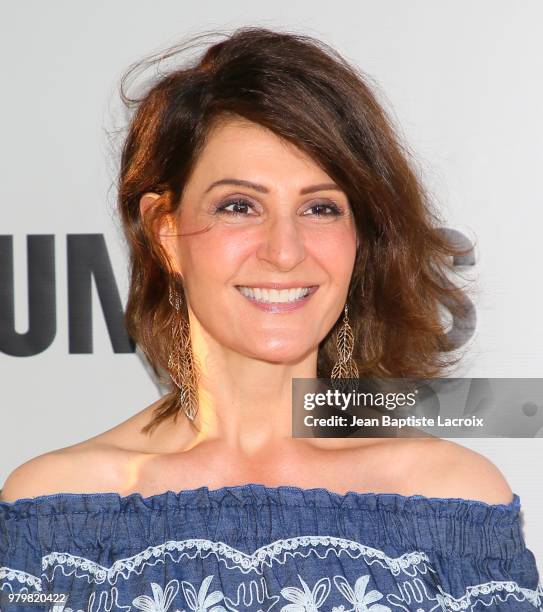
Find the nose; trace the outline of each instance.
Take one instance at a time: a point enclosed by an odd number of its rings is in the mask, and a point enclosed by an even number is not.
[[[295,218],[288,214],[272,217],[261,227],[262,231],[262,237],[257,252],[257,256],[260,260],[265,261],[272,265],[275,269],[287,271],[292,269],[306,258],[306,251],[303,239],[302,228],[298,227]]]

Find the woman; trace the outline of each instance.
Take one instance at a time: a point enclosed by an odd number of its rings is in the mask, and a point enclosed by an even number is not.
[[[435,215],[386,117],[361,75],[328,47],[308,37],[245,27],[210,47],[194,64],[164,73],[139,100],[123,99],[136,106],[123,147],[119,186],[119,209],[130,249],[131,281],[125,323],[162,382],[167,372],[173,391],[125,422],[84,442],[37,457],[14,470],[3,487],[0,517],[0,584],[6,593],[66,593],[69,609],[346,611],[437,610],[543,610],[534,556],[526,547],[520,525],[520,503],[497,468],[485,458],[456,444],[433,438],[292,438],[292,378],[337,377],[436,377],[457,362],[439,310],[443,306],[460,317],[466,304],[463,292],[446,281],[449,256],[460,253],[437,228]]]

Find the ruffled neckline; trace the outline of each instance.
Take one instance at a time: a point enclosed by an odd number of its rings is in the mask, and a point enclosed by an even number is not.
[[[484,501],[453,497],[430,497],[418,494],[404,495],[397,493],[358,492],[352,491],[342,494],[322,487],[306,488],[288,485],[270,486],[252,482],[240,485],[228,485],[213,489],[205,486],[177,491],[170,490],[148,496],[135,492],[124,496],[116,492],[82,493],[63,492],[19,499],[12,502],[0,501],[0,516],[4,513],[47,513],[107,510],[159,509],[167,507],[197,507],[208,508],[218,504],[236,506],[267,504],[298,507],[303,506],[371,510],[381,509],[390,511],[434,513],[443,514],[465,512],[482,520],[498,515],[502,518],[516,519],[521,506],[519,494],[514,493],[510,503],[491,504]]]
[[[176,541],[195,540],[215,541],[218,532],[226,543],[240,550],[251,551],[273,542],[310,537],[336,537],[380,549],[389,545],[393,551],[421,550],[438,552],[444,555],[474,555],[480,557],[509,558],[526,549],[521,527],[520,498],[516,493],[509,503],[491,504],[478,500],[353,491],[342,494],[323,488],[308,488],[286,485],[272,487],[253,482],[211,489],[206,486],[174,492],[167,491],[145,497],[137,492],[123,496],[116,492],[94,493],[60,493],[20,499],[13,502],[0,502],[0,553],[3,546],[18,546],[22,537],[41,550],[70,550],[73,555],[90,550],[110,550],[111,554],[137,552],[170,538]],[[5,527],[8,537],[2,543],[2,532]]]

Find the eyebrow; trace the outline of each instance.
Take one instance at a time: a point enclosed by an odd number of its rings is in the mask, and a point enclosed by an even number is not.
[[[242,186],[250,188],[261,193],[269,193],[269,190],[265,186],[242,179],[224,178],[211,183],[204,193],[208,193],[213,188],[220,185],[231,185]],[[299,193],[302,195],[324,190],[332,190],[343,191],[340,187],[334,183],[322,183],[302,188]]]

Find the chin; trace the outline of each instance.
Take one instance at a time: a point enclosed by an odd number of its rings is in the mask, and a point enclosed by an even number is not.
[[[312,349],[308,345],[301,346],[298,344],[294,345],[290,343],[280,342],[275,343],[268,343],[266,346],[258,347],[253,346],[251,352],[255,358],[278,364],[294,364],[303,360]]]

